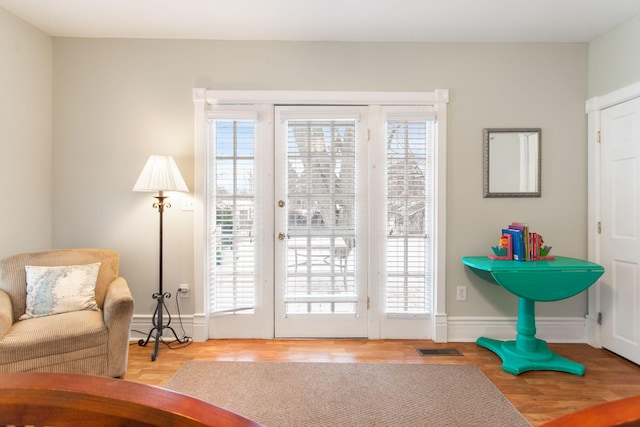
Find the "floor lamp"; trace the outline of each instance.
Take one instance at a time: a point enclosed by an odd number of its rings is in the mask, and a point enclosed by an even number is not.
[[[146,346],[155,330],[155,345],[151,360],[155,362],[158,352],[158,346],[164,329],[170,329],[178,342],[182,342],[170,325],[171,321],[171,316],[164,302],[165,298],[170,298],[172,294],[163,291],[163,213],[165,208],[171,207],[170,203],[164,202],[167,197],[162,192],[171,191],[188,192],[188,188],[184,181],[176,164],[171,156],[151,155],[144,167],[132,191],[147,192],[158,192],[158,195],[154,196],[157,200],[152,206],[158,210],[159,216],[159,283],[158,292],[151,296],[158,302],[152,320],[153,326],[146,339],[140,339],[137,343],[141,346]],[[166,323],[163,315],[166,310]]]

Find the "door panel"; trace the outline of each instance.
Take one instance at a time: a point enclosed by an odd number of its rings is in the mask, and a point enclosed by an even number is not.
[[[601,118],[602,162],[601,194],[602,230],[601,261],[606,271],[601,280],[602,314],[602,343],[604,347],[639,364],[640,361],[640,246],[640,98],[603,110]]]
[[[275,138],[276,166],[275,186],[278,201],[276,205],[276,246],[275,337],[367,337],[366,279],[361,272],[357,242],[359,233],[366,221],[361,214],[358,194],[364,187],[364,179],[358,164],[363,152],[363,109],[336,107],[276,107],[276,134]]]

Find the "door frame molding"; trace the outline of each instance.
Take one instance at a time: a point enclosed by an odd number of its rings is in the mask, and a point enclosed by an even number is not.
[[[640,81],[601,96],[592,97],[585,102],[585,111],[588,117],[587,130],[588,178],[588,259],[596,263],[600,262],[601,239],[598,230],[598,223],[601,217],[600,205],[601,199],[601,190],[600,186],[601,174],[601,159],[600,146],[598,141],[601,128],[601,111],[612,106],[640,97]],[[598,321],[601,310],[601,290],[600,281],[588,289],[588,310],[585,325],[585,337],[587,343],[597,348],[601,348],[601,330]]]
[[[433,296],[432,339],[436,342],[447,342],[446,285],[446,229],[447,125],[447,105],[449,101],[449,91],[445,89],[438,89],[431,91],[396,92],[392,91],[303,91],[239,90],[209,90],[205,88],[194,88],[192,94],[194,105],[194,289],[193,341],[206,341],[209,336],[208,292],[204,289],[207,281],[206,267],[206,238],[205,197],[206,193],[205,182],[205,146],[206,142],[205,121],[208,105],[235,104],[279,104],[302,105],[307,104],[330,105],[430,105],[434,107],[439,123],[437,130],[435,153],[435,180],[442,184],[436,187],[435,197],[437,209],[434,213],[434,233],[437,237],[434,243],[434,264],[435,270]]]

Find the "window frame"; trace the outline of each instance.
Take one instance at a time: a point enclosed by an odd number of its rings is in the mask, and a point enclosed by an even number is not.
[[[371,140],[384,140],[385,131],[382,109],[389,106],[430,106],[437,115],[434,160],[434,263],[433,316],[426,330],[415,330],[416,338],[428,337],[437,342],[447,342],[447,319],[445,303],[446,289],[446,154],[448,89],[439,89],[434,91],[414,92],[256,91],[244,91],[208,90],[204,88],[197,88],[192,91],[195,112],[194,223],[195,244],[194,251],[194,296],[195,310],[193,318],[193,335],[195,341],[203,341],[216,335],[211,333],[210,316],[207,311],[205,244],[206,245],[205,199],[207,192],[205,180],[206,161],[205,148],[206,141],[205,124],[207,114],[213,109],[251,109],[258,112],[262,124],[259,131],[264,136],[273,134],[272,105],[369,105],[369,118],[379,114],[379,127],[369,129]],[[266,313],[273,313],[273,298],[263,298],[264,294],[273,293],[273,278],[265,277],[255,303],[263,305],[264,310],[256,308],[257,320],[248,325],[254,338],[273,338],[273,320]],[[374,268],[376,254],[372,250],[369,271],[369,286],[370,304],[383,304],[379,287],[375,285]],[[382,316],[370,316],[369,339],[386,338],[386,330],[382,325]],[[269,215],[266,210],[260,226],[273,224],[273,212]],[[262,266],[273,262],[273,255],[265,254],[260,261]],[[380,188],[384,183],[372,178],[369,185],[373,188]],[[273,200],[273,188],[262,195],[266,200]],[[371,165],[377,165],[372,155]],[[268,148],[264,154],[269,157]]]
[[[429,171],[429,176],[433,178],[434,166],[435,124],[437,119],[431,107],[383,107],[383,115],[385,126],[385,142],[389,143],[388,126],[390,122],[425,123],[425,171]],[[430,318],[433,311],[433,295],[428,288],[422,312],[409,310],[405,311],[390,311],[389,300],[389,278],[392,277],[408,279],[412,274],[400,275],[390,275],[386,269],[389,265],[387,257],[391,254],[388,248],[385,252],[385,258],[384,311],[386,316],[392,318]],[[433,253],[433,243],[434,239],[433,226],[433,211],[435,207],[434,194],[434,182],[425,175],[424,183],[425,198],[429,198],[429,204],[425,199],[425,225],[427,226],[422,237],[416,235],[404,234],[402,240],[412,240],[421,239],[425,248],[425,258],[428,259]],[[384,173],[386,184],[381,190],[385,195],[385,207],[389,204],[390,196],[388,191],[390,179],[388,168],[390,156],[387,146],[379,148],[384,150],[386,159]],[[425,264],[426,271],[423,279],[433,283],[432,273],[434,265],[430,263]],[[388,209],[385,209],[385,227],[388,227],[389,220],[388,215]],[[388,229],[385,229],[385,248],[389,242]],[[433,139],[429,142],[430,136],[427,132],[432,133]],[[432,125],[427,125],[428,121]]]

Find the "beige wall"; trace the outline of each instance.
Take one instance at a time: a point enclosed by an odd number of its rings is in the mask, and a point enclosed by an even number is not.
[[[590,43],[589,48],[588,71],[588,94],[589,98],[603,95],[634,83],[640,82],[640,14],[612,31]]]
[[[16,253],[51,249],[52,241],[52,185],[51,181],[52,161],[52,39],[0,8],[0,194],[2,198],[2,207],[0,211],[0,259]]]
[[[584,102],[587,96],[587,44],[421,44],[248,42],[78,39],[54,38],[54,58],[54,246],[102,246],[116,249],[122,254],[122,270],[134,292],[137,314],[151,313],[157,280],[157,214],[151,207],[151,195],[130,191],[149,153],[173,154],[189,186],[193,189],[193,121],[192,88],[311,90],[450,90],[448,158],[447,313],[455,316],[516,315],[515,297],[469,274],[459,261],[463,255],[487,255],[499,236],[500,228],[512,221],[526,221],[544,236],[556,254],[586,258],[586,158]],[[542,198],[533,199],[482,199],[482,131],[484,127],[542,127]],[[165,284],[174,293],[178,283],[193,283],[193,213],[180,210],[180,195],[165,216]],[[539,315],[584,316],[586,309],[586,295],[566,301],[541,305]],[[469,285],[467,302],[455,302],[456,285]],[[182,313],[190,314],[194,307],[182,298]]]
[[[0,256],[52,247],[97,246],[114,248],[122,253],[122,273],[129,279],[137,301],[136,313],[151,313],[153,306],[150,296],[157,284],[157,214],[151,207],[151,196],[130,190],[149,153],[174,154],[189,186],[193,187],[193,110],[190,91],[194,87],[222,89],[374,90],[428,90],[444,88],[450,89],[448,167],[447,312],[453,316],[514,315],[516,301],[503,291],[470,275],[459,263],[460,256],[486,254],[496,241],[499,228],[512,220],[527,221],[554,247],[553,253],[586,257],[586,158],[584,100],[640,81],[640,16],[589,44],[480,44],[284,43],[243,42],[52,39],[0,8],[0,189],[4,199],[0,217]],[[481,131],[483,127],[533,126],[542,128],[543,183],[541,199],[483,199],[481,179]],[[170,291],[183,282],[193,283],[193,214],[180,209],[179,195],[165,221],[165,280]],[[538,304],[537,314],[553,316],[583,316],[586,296],[582,295],[563,302]],[[455,286],[469,285],[467,302],[455,302]],[[193,311],[186,300],[183,314]]]

